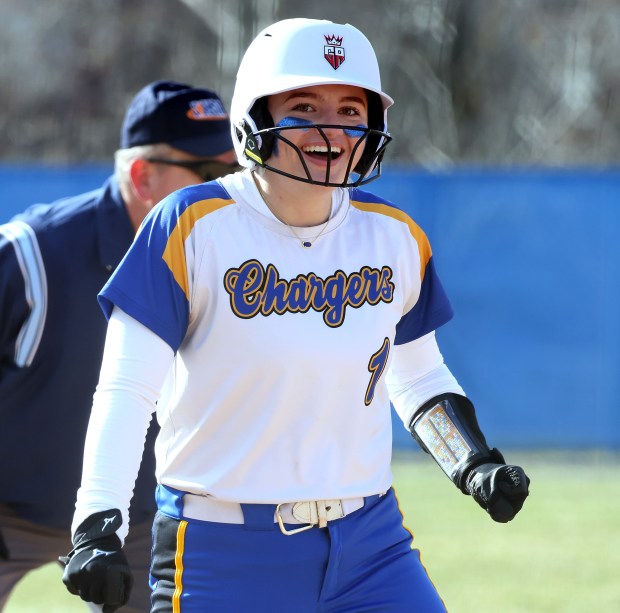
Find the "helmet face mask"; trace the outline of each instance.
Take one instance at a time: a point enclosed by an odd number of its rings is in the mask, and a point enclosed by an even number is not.
[[[375,53],[366,37],[353,26],[337,24],[327,21],[304,19],[289,19],[274,24],[261,32],[247,50],[239,68],[230,112],[233,140],[238,158],[243,166],[251,168],[257,165],[300,181],[326,186],[345,187],[366,184],[380,175],[380,165],[385,149],[391,138],[387,131],[386,110],[394,101],[381,90],[379,71]],[[267,99],[271,95],[318,85],[349,85],[365,89],[368,100],[368,126],[359,126],[354,129],[356,141],[353,147],[343,181],[332,179],[331,155],[327,155],[327,167],[324,178],[313,178],[302,153],[287,137],[286,132],[300,126],[274,126],[273,119],[267,109]],[[267,161],[278,146],[293,147],[303,170],[300,176],[280,170]],[[315,131],[329,149],[330,145],[325,129],[342,129],[351,138],[352,125],[311,124],[303,127]],[[362,146],[363,150],[361,157],[353,168],[353,160]]]
[[[385,149],[391,138],[388,134],[378,130],[366,127],[352,127],[336,124],[312,124],[302,129],[315,131],[325,143],[328,150],[331,148],[329,139],[324,130],[335,130],[339,129],[348,132],[356,132],[360,134],[352,149],[344,176],[341,180],[333,180],[332,175],[332,156],[327,154],[327,165],[323,180],[314,176],[308,166],[303,153],[286,135],[287,131],[301,129],[297,126],[281,126],[262,129],[248,137],[246,141],[246,154],[260,166],[279,174],[304,182],[323,186],[340,187],[354,187],[371,182],[380,176],[380,165]],[[304,176],[292,174],[269,164],[272,152],[280,143],[291,148],[296,154],[303,169]],[[372,148],[372,153],[365,152],[370,136],[380,141],[380,145]],[[352,169],[354,160],[360,148],[365,151],[358,162]],[[266,147],[265,142],[271,143],[266,156],[261,153]],[[260,147],[256,144],[259,139],[264,144]],[[255,153],[258,148],[260,153]]]

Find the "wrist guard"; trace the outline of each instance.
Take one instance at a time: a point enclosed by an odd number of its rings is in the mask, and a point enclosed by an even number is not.
[[[434,397],[423,405],[415,414],[409,426],[410,432],[421,448],[432,456],[446,474],[464,494],[468,494],[467,477],[473,468],[481,464],[492,463],[505,464],[504,458],[498,450],[489,448],[477,422],[474,406],[467,397],[456,394],[448,393]]]

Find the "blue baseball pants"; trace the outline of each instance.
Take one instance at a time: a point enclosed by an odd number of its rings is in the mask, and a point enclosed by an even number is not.
[[[329,522],[326,528],[315,528],[289,536],[283,534],[274,519],[275,505],[242,505],[245,524],[229,524],[183,518],[182,493],[164,488],[163,496],[171,498],[163,503],[160,494],[160,509],[154,521],[151,578],[153,613],[274,613],[289,611],[297,613],[445,613],[446,609],[420,560],[419,551],[412,548],[412,535],[403,525],[403,518],[393,491],[366,499],[364,507],[342,518]]]

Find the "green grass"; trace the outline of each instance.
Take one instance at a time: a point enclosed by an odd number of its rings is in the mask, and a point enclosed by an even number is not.
[[[16,587],[2,613],[83,613],[89,610],[86,604],[78,597],[71,595],[61,582],[61,570],[58,565],[51,563],[27,575]]]
[[[414,544],[421,552],[423,561],[450,613],[572,613],[620,611],[620,464],[617,457],[603,454],[568,456],[509,453],[509,461],[523,464],[532,480],[531,494],[520,514],[510,524],[496,524],[468,497],[461,495],[429,457],[421,454],[398,456],[394,463],[395,485],[407,527],[415,534]],[[67,593],[60,581],[60,570],[51,564],[28,576],[16,589],[3,613],[71,613],[85,610],[83,602]]]
[[[509,524],[496,524],[470,498],[460,494],[427,455],[414,462],[395,462],[395,483],[407,526],[415,532],[414,544],[421,550],[422,558],[450,613],[572,613],[620,611],[620,582],[617,577],[620,566],[620,465],[616,457],[601,455],[579,456],[578,460],[550,455],[528,456],[509,453],[509,461],[523,465],[531,479],[531,493],[521,513]]]

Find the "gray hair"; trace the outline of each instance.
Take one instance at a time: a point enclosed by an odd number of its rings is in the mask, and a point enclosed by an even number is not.
[[[172,147],[164,143],[156,144],[142,145],[124,149],[120,149],[115,152],[114,159],[114,164],[115,174],[122,190],[129,185],[129,170],[133,161],[137,159],[145,159],[151,157],[169,157],[174,150]]]

